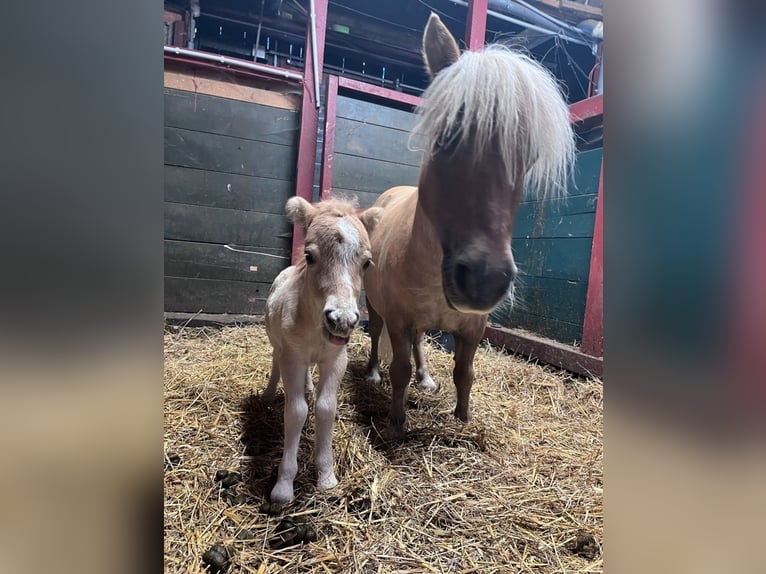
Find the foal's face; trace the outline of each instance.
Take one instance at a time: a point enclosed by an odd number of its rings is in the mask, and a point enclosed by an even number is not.
[[[330,342],[339,345],[345,345],[360,318],[358,303],[361,287],[362,275],[371,263],[370,241],[363,220],[356,216],[352,210],[339,209],[332,203],[311,205],[304,201],[300,206],[303,211],[298,215],[293,211],[291,215],[296,223],[305,223],[304,260],[298,264],[305,268],[307,290],[301,295],[316,299],[314,307],[321,310],[321,320],[325,335]],[[370,214],[369,209],[363,218],[366,223]]]
[[[461,161],[461,150],[436,151],[423,173],[419,187],[420,204],[438,232],[443,254],[441,270],[444,296],[451,307],[462,312],[483,314],[490,313],[511,291],[517,271],[510,248],[514,221],[521,195],[520,191],[510,187],[501,163],[493,161],[491,154],[480,164],[470,169],[466,167],[469,163]]]

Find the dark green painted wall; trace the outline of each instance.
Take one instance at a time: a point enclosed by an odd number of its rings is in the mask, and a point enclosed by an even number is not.
[[[503,326],[524,329],[569,344],[577,343],[581,340],[589,273],[593,231],[601,165],[602,147],[578,153],[575,171],[566,198],[540,201],[526,201],[521,204],[517,217],[512,248],[515,260],[521,272],[516,287],[516,297],[513,309],[507,303],[501,306],[491,315],[490,320]]]
[[[284,214],[285,201],[293,195],[299,130],[299,114],[295,111],[172,89],[165,89],[165,307],[166,311],[252,314],[261,313],[271,283],[278,273],[289,264],[292,229]]]

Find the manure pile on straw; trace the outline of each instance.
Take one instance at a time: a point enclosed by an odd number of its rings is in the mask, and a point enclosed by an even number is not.
[[[581,379],[482,346],[475,359],[476,382],[471,395],[472,422],[462,425],[453,416],[455,390],[451,379],[452,355],[426,344],[427,362],[440,390],[429,394],[411,386],[407,409],[407,437],[403,443],[387,442],[385,430],[391,391],[386,368],[382,368],[383,386],[368,385],[363,378],[370,338],[358,330],[349,344],[349,367],[341,386],[334,437],[335,467],[340,484],[330,491],[316,492],[312,449],[314,425],[312,399],[301,442],[295,500],[276,517],[260,511],[273,483],[282,451],[282,389],[271,407],[262,404],[258,395],[265,387],[271,367],[271,349],[263,326],[167,329],[165,336],[164,442],[165,454],[165,573],[210,572],[201,557],[218,543],[218,558],[231,573],[290,573],[527,572],[602,572],[603,525],[602,486],[602,382]],[[286,516],[316,533],[316,540],[285,544],[278,535]],[[223,469],[241,474],[241,481],[225,492],[215,474]]]

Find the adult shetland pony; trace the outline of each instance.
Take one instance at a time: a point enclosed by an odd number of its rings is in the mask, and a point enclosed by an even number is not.
[[[395,187],[382,194],[375,205],[385,210],[370,239],[374,264],[364,276],[372,343],[367,378],[379,383],[378,344],[385,325],[394,355],[389,369],[393,392],[389,429],[394,437],[404,436],[405,394],[412,372],[410,353],[414,350],[418,381],[424,388],[434,388],[422,357],[422,333],[429,328],[452,332],[455,340],[455,364],[453,376],[457,392],[456,416],[463,421],[469,420],[469,397],[474,378],[473,357],[484,332],[488,314],[511,292],[517,271],[510,248],[515,216],[523,191],[539,195],[562,189],[574,158],[574,137],[567,105],[553,76],[534,60],[500,46],[491,46],[482,51],[460,53],[455,40],[439,18],[432,13],[423,36],[424,59],[432,82],[423,96],[419,121],[412,134],[425,149],[418,187]]]

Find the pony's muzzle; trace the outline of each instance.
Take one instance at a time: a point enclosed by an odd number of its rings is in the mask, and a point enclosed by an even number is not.
[[[343,336],[347,337],[359,322],[360,316],[358,310],[353,309],[325,308],[324,313],[325,324],[330,334],[335,335]]]
[[[517,270],[512,260],[506,262],[490,264],[485,260],[457,260],[452,268],[450,285],[452,293],[446,293],[451,304],[460,311],[486,313],[495,308],[506,296],[517,274]]]

